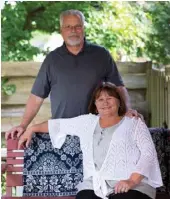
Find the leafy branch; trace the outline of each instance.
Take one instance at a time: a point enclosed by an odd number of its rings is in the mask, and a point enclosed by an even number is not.
[[[15,93],[16,91],[16,85],[12,84],[7,84],[9,80],[7,79],[9,78],[3,77],[1,80],[1,92],[5,95],[9,96]]]

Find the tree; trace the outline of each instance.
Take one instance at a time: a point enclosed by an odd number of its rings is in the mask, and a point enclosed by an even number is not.
[[[64,10],[69,9],[78,9],[86,13],[91,7],[97,4],[94,2],[59,2],[52,1],[48,2],[46,1],[38,2],[31,2],[15,2],[15,5],[6,2],[3,10],[2,11],[2,15],[1,19],[2,23],[2,61],[10,61],[8,60],[17,61],[23,61],[32,60],[33,56],[40,53],[40,49],[34,47],[30,44],[30,40],[33,36],[32,33],[37,30],[47,33],[59,32],[59,13]]]
[[[144,9],[148,17],[152,23],[152,29],[150,33],[148,35],[148,39],[146,42],[146,52],[145,52],[152,60],[157,62],[159,63],[166,64],[170,63],[170,1],[161,2],[157,1],[159,2],[150,2],[149,6]]]
[[[147,18],[143,15],[143,21],[139,20],[135,15],[135,12],[141,11],[141,8],[136,6],[136,2],[128,3],[130,2],[118,2],[115,1],[111,2],[107,2],[107,5],[105,2],[101,2],[101,6],[100,13],[98,9],[88,13],[89,15],[88,20],[89,24],[87,29],[88,33],[87,38],[94,42],[102,45],[109,49],[112,54],[116,60],[121,60],[122,56],[128,56],[129,58],[136,57],[138,53],[138,48],[144,45],[144,41],[146,36],[144,33],[144,29],[145,23],[142,22]],[[137,30],[142,27],[139,31]]]
[[[70,2],[62,1],[50,1],[32,2],[27,1],[23,2],[15,2],[15,6],[10,3],[6,3],[4,8],[2,11],[2,61],[9,61],[7,60],[17,61],[32,60],[34,55],[40,54],[41,50],[31,45],[30,41],[33,36],[34,31],[39,31],[50,34],[54,32],[59,32],[59,15],[63,10],[72,9],[80,9],[85,15],[87,23],[86,26],[86,36],[88,40],[104,46],[110,51],[116,60],[120,60],[124,56],[131,58],[141,56],[151,59],[156,62],[167,64],[170,60],[170,38],[169,34],[170,30],[170,16],[168,15],[170,6],[170,2],[146,2],[143,4],[136,2],[123,2],[111,1],[107,2],[103,1],[85,1],[77,2],[68,1]]]

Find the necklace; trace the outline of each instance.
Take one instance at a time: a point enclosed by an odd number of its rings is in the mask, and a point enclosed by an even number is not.
[[[98,146],[103,139],[104,137],[104,133],[108,130],[105,128],[101,128],[100,137],[98,141]]]
[[[103,134],[108,130],[106,128],[101,128],[101,135]]]

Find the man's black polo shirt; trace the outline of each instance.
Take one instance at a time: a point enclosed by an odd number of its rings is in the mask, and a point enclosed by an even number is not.
[[[80,53],[78,55],[74,55],[69,52],[64,44],[60,47],[49,53],[45,59],[40,69],[34,84],[31,93],[42,98],[47,98],[50,92],[52,118],[65,118],[74,117],[82,114],[86,114],[89,102],[93,91],[96,86],[102,81],[108,81],[113,83],[118,86],[123,86],[123,82],[118,72],[116,65],[108,51],[104,48],[100,46],[88,43],[89,42],[85,41],[84,46]]]

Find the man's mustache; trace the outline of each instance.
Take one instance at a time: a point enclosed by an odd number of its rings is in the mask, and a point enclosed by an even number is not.
[[[73,37],[74,36],[79,38],[79,35],[75,34],[70,34],[69,37]]]

